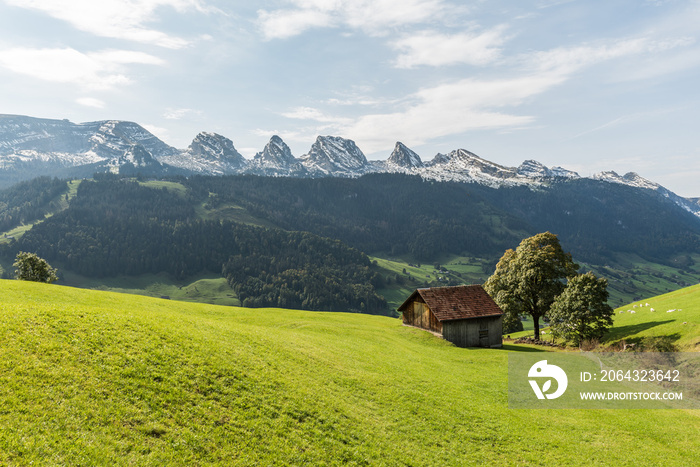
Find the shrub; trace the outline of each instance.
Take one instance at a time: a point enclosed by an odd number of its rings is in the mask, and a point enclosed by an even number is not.
[[[51,283],[57,280],[57,269],[52,268],[47,261],[39,257],[35,253],[21,252],[16,256],[16,260],[13,265],[16,268],[15,273],[17,279],[20,280]]]

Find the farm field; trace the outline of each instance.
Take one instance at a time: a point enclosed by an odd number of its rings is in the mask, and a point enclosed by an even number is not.
[[[159,298],[166,297],[173,300],[233,306],[239,306],[240,302],[224,277],[207,274],[181,281],[177,281],[165,273],[95,279],[71,273],[66,271],[62,276],[60,284],[89,289],[142,295]]]
[[[402,326],[398,319],[357,314],[235,308],[6,280],[0,282],[0,463],[27,465],[302,465],[692,465],[700,456],[700,412],[672,410],[515,410],[507,408],[507,353],[533,350],[513,345],[500,349],[459,349],[429,333]]]

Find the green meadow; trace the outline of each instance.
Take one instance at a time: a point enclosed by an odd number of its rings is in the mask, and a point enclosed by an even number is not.
[[[606,337],[605,342],[613,344],[623,340],[627,343],[644,346],[660,339],[664,339],[675,346],[674,350],[689,351],[700,351],[700,284],[679,290],[647,299],[634,302],[615,310],[614,326]]]
[[[700,350],[700,284],[628,304],[617,308],[613,317],[614,325],[600,341],[599,351],[606,348],[617,350],[631,344],[633,349],[644,351],[672,351],[695,352]],[[528,320],[525,324],[525,331],[510,334],[513,339],[533,336],[532,320]],[[545,334],[540,337],[548,341],[552,340],[551,334]],[[548,332],[549,328],[540,323],[541,329]]]
[[[460,349],[425,332],[403,326],[396,318],[355,314],[236,308],[8,280],[0,281],[0,465],[435,465],[669,465],[694,466],[700,457],[700,412],[676,410],[513,410],[507,404],[507,357],[510,352],[534,350],[511,345],[501,349]]]

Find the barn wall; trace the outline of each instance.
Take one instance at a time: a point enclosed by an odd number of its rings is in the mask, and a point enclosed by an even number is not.
[[[459,347],[502,347],[502,317],[492,318],[477,318],[444,322],[442,328],[442,333],[444,338]]]
[[[440,333],[442,330],[442,325],[424,302],[416,300],[409,304],[403,312],[403,322],[406,324],[418,327]]]

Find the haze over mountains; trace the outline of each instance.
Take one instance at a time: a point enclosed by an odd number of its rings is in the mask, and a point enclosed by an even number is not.
[[[215,133],[200,132],[186,149],[178,149],[166,144],[137,123],[113,120],[77,124],[66,120],[45,119],[13,115],[0,115],[0,187],[42,175],[73,177],[87,177],[96,172],[137,173],[154,176],[203,174],[208,175],[253,174],[272,176],[315,177],[352,177],[379,172],[414,174],[431,180],[477,183],[493,187],[522,185],[535,187],[558,181],[581,178],[578,173],[559,167],[549,168],[534,160],[526,160],[518,167],[506,167],[484,159],[464,149],[457,149],[447,154],[438,154],[430,161],[423,161],[419,155],[399,141],[386,161],[368,160],[360,148],[351,140],[336,136],[319,136],[306,154],[296,158],[280,137],[274,135],[265,147],[250,160],[242,156],[229,138]],[[700,217],[700,206],[695,200],[683,198],[633,172],[622,175],[609,171],[592,175],[593,179],[653,190]]]

